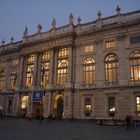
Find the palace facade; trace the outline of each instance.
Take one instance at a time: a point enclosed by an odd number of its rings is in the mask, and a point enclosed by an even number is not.
[[[71,13],[69,17],[69,24],[61,27],[56,27],[56,22],[54,18],[52,22],[52,27],[49,31],[45,32],[42,31],[42,26],[39,24],[37,28],[37,33],[29,36],[28,32],[27,26],[23,35],[23,40],[16,42],[11,37],[11,42],[5,45],[4,40],[0,48],[0,105],[4,110],[6,115],[11,115],[18,116],[31,114],[35,116],[42,114],[46,117],[52,114],[56,117],[71,118],[80,118],[95,119],[99,117],[111,117],[109,116],[124,117],[127,115],[131,115],[136,117],[140,117],[140,10],[124,14],[120,12],[120,8],[117,7],[115,15],[108,17],[102,18],[100,12],[98,12],[96,20],[85,24],[81,24],[80,16],[77,21],[77,25],[74,25],[74,18]]]

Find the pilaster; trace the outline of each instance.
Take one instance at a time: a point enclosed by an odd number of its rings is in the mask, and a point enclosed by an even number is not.
[[[9,66],[10,68],[9,64],[10,66],[9,60],[11,59],[7,58],[6,62],[5,71],[5,75],[4,86],[4,90],[7,90],[9,87],[8,88],[10,79],[8,78],[10,78],[9,75]]]
[[[39,54],[37,52],[35,56],[34,68],[34,72],[33,85],[34,89],[37,85],[37,81],[38,71],[38,60]]]
[[[95,42],[96,46],[96,55],[97,53],[96,57],[96,61],[98,60],[98,62],[96,62],[96,81],[96,86],[99,87],[103,86],[104,82],[104,70],[103,55],[103,40],[98,40]]]
[[[119,85],[126,85],[128,82],[128,75],[126,74],[128,74],[127,70],[128,71],[127,67],[127,63],[126,59],[127,61],[125,54],[126,54],[125,51],[125,36],[123,35],[118,35],[117,38],[117,43],[118,51],[119,65],[119,69],[118,73],[119,71],[118,75]]]
[[[19,60],[20,58],[19,63],[19,70],[18,74],[19,72],[18,83],[18,89],[20,89],[23,85],[24,81],[23,83],[23,73],[24,67],[23,69],[24,64],[24,60],[23,56],[20,56]]]

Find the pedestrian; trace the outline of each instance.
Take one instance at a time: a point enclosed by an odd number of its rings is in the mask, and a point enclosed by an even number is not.
[[[126,125],[126,130],[129,130],[131,126],[131,116],[129,116],[127,115],[125,119]]]
[[[40,115],[40,123],[43,123],[44,118],[43,115]]]
[[[32,119],[32,115],[30,114],[29,113],[28,118],[28,119],[30,123]]]

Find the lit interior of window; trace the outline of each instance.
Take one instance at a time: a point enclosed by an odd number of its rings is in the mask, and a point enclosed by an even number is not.
[[[115,46],[115,41],[108,41],[105,43],[106,47],[107,48],[114,48]]]
[[[84,51],[87,52],[93,52],[94,50],[94,46],[92,45],[88,45],[84,47]]]
[[[22,109],[26,109],[28,105],[29,100],[29,96],[23,96],[21,100],[21,107]]]

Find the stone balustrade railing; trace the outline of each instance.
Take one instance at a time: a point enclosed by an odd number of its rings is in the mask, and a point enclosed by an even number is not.
[[[124,18],[124,22],[133,21],[139,19],[140,19],[140,10],[132,12],[131,13],[123,14]]]
[[[99,20],[101,21],[100,24],[101,22],[101,27],[106,25],[115,24],[119,23],[121,20],[121,23],[125,23],[130,21],[134,21],[140,19],[140,10],[136,11],[130,13],[124,14],[120,14],[104,18],[97,19],[96,21],[90,23],[84,24],[82,24],[80,29],[81,31],[82,32],[88,30],[93,29],[93,26],[95,29],[97,25]]]
[[[103,18],[102,20],[102,24],[105,25],[117,23],[117,17],[115,16],[110,16],[112,17]]]
[[[101,17],[96,20],[95,21],[84,24],[79,24],[76,26],[72,25],[72,27],[69,23],[68,25],[56,28],[52,28],[52,29],[46,32],[39,32],[33,35],[28,36],[24,37],[23,38],[23,43],[34,42],[32,41],[40,40],[48,38],[52,36],[63,34],[70,32],[74,32],[78,33],[90,30],[93,30],[97,28],[101,28],[107,25],[114,24],[131,22],[131,21],[133,22],[139,20],[140,20],[140,10],[136,11],[124,14],[118,13],[116,15],[104,18],[101,18]],[[1,51],[6,48],[12,47],[10,46],[14,47],[14,45],[10,45],[12,44],[11,43],[4,45],[2,45],[0,47],[0,51]],[[17,46],[17,43],[13,43],[16,44]],[[72,30],[73,29],[75,30]]]

